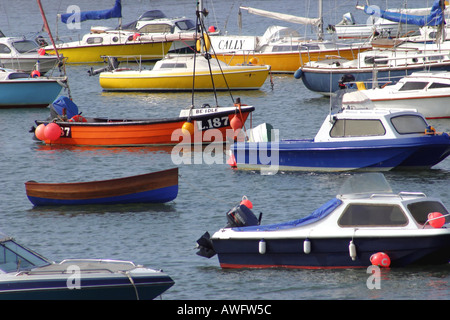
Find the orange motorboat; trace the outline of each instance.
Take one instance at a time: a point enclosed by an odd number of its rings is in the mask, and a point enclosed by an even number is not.
[[[76,106],[68,97],[59,97],[51,106],[52,120],[35,120],[37,126],[33,131],[36,138],[47,144],[58,145],[111,146],[170,145],[196,143],[208,144],[212,142],[227,142],[227,137],[233,139],[238,130],[243,127],[248,117],[254,110],[253,106],[242,105],[238,103],[230,107],[207,107],[197,108],[191,107],[181,111],[179,117],[156,119],[126,119],[94,118],[84,117],[79,114]]]

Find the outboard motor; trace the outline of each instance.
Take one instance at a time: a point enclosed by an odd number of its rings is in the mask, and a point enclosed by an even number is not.
[[[347,87],[345,83],[350,82],[355,82],[355,77],[351,74],[344,74],[341,78],[338,83],[340,89],[346,89]]]
[[[93,67],[91,67],[88,71],[89,76],[93,76],[98,74],[102,72],[108,72],[117,69],[120,63],[117,58],[118,57],[109,57],[108,55],[107,60],[107,66],[102,68],[97,69],[93,69]]]
[[[258,219],[253,213],[247,206],[243,204],[239,204],[226,213],[228,224],[227,222],[226,228],[240,227],[251,226],[259,225],[262,217],[262,212]],[[210,238],[210,234],[206,231],[197,241],[197,248],[199,249],[196,253],[197,255],[209,258],[213,257],[216,253],[214,249],[213,244]]]
[[[228,212],[227,217],[228,225],[227,223],[226,228],[241,227],[252,226],[259,225],[260,221],[248,207],[242,204],[235,207]]]
[[[210,239],[210,234],[206,231],[197,241],[197,247],[199,250],[196,254],[204,257],[209,258],[213,257],[216,253],[214,250],[212,241]]]

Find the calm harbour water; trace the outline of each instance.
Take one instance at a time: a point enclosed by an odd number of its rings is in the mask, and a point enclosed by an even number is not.
[[[66,258],[103,258],[131,260],[167,272],[177,283],[162,296],[164,300],[190,300],[265,299],[284,300],[309,299],[450,299],[450,266],[383,270],[380,290],[369,290],[365,284],[369,274],[364,270],[221,270],[217,258],[207,259],[195,255],[196,240],[206,231],[214,232],[226,224],[225,213],[246,194],[253,203],[256,212],[263,211],[263,223],[281,222],[305,216],[334,196],[347,174],[281,173],[274,175],[233,171],[224,161],[214,164],[180,164],[180,186],[177,200],[164,205],[138,205],[48,208],[34,208],[26,197],[24,184],[28,179],[43,182],[62,182],[100,180],[166,169],[173,166],[169,148],[136,147],[132,148],[116,148],[48,147],[36,143],[28,131],[36,119],[47,118],[49,109],[0,110],[0,143],[2,147],[0,173],[2,189],[0,193],[1,230],[47,257],[57,261]],[[314,136],[329,110],[329,100],[309,91],[291,75],[273,75],[273,88],[268,80],[260,90],[251,92],[233,92],[233,97],[240,97],[243,103],[255,106],[253,125],[267,121],[280,130],[280,138],[306,138]],[[96,77],[88,77],[88,66],[68,66],[67,71],[74,100],[84,115],[140,118],[174,116],[191,103],[191,93],[103,93]],[[440,198],[450,207],[450,158],[430,170],[385,173],[395,191],[420,191]],[[219,28],[226,26],[230,34],[238,34],[236,19],[238,5],[244,5],[302,15],[307,2],[288,1],[217,1],[208,7]],[[4,2],[0,3],[2,9],[0,29],[6,34],[31,34],[43,26],[36,2],[24,1]],[[194,1],[125,1],[123,9],[124,23],[133,20],[144,11],[152,8],[164,10],[167,15],[194,17]],[[345,12],[354,10],[355,1],[326,1],[325,14],[332,14],[325,23],[337,23]],[[244,27],[246,34],[262,34],[270,24],[283,24],[245,14]],[[74,3],[67,1],[48,0],[43,2],[50,25],[54,29],[55,15]],[[84,10],[109,8],[114,1],[99,1],[95,6],[86,0],[80,0],[75,2]],[[212,93],[200,93],[195,96],[196,105],[215,103]],[[450,132],[450,120],[429,121],[440,131]],[[87,23],[79,33],[83,34],[92,25],[117,25],[107,21],[99,23]],[[219,104],[231,104],[228,93],[219,93]],[[408,1],[409,6],[424,6],[423,1]],[[59,24],[59,33],[74,35]],[[310,13],[314,16],[317,10],[313,2]],[[392,1],[391,7],[398,5],[401,1]]]

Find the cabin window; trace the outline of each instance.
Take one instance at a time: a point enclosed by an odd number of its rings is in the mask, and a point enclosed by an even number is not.
[[[11,53],[11,52],[10,48],[6,45],[2,44],[0,44],[0,53],[6,54]]]
[[[303,46],[302,44],[300,48],[303,50],[320,50],[320,47],[318,45],[304,44]]]
[[[12,44],[16,50],[20,53],[37,52],[38,48],[38,44],[33,41],[29,40],[24,40],[22,41],[16,41],[12,43]]]
[[[347,137],[370,136],[380,136],[385,135],[386,131],[381,121],[377,120],[338,119],[337,119],[334,124],[331,130],[330,135],[332,137]]]
[[[13,72],[15,73],[11,73],[8,75],[8,79],[17,79],[28,78],[31,76],[27,73],[19,72]]]
[[[429,56],[428,59],[430,61],[439,61],[444,60],[444,56],[440,55],[435,55],[437,56]]]
[[[363,227],[386,226],[402,226],[407,225],[408,221],[402,209],[397,205],[384,205],[362,204],[350,204],[345,210],[338,221],[339,226],[344,227]]]
[[[427,217],[429,213],[434,212],[438,212],[444,215],[448,214],[448,212],[444,206],[440,202],[434,201],[423,201],[421,202],[412,203],[407,206],[413,217],[419,224],[423,225],[427,221]],[[448,216],[444,219],[446,219],[446,223],[450,223],[450,220]]]
[[[191,20],[187,20],[189,19],[185,20],[184,20],[176,22],[175,24],[177,27],[179,29],[184,31],[189,30],[195,30],[195,23]]]
[[[99,44],[103,42],[103,38],[101,37],[90,37],[85,41],[89,44]]]
[[[139,29],[139,32],[144,33],[171,33],[173,32],[172,27],[171,25],[167,24],[148,24]]]
[[[160,67],[161,69],[166,68],[187,68],[187,65],[184,63],[162,63]]]
[[[425,88],[428,84],[428,82],[419,82],[413,81],[415,82],[407,82],[398,90],[400,91],[417,90],[421,90]]]
[[[391,122],[395,129],[399,134],[407,134],[420,133],[424,133],[427,127],[427,123],[422,117],[414,115],[401,115],[403,116],[398,116],[391,118]]]
[[[272,52],[283,52],[294,51],[298,51],[298,45],[294,46],[290,45],[277,45],[272,47]]]
[[[388,64],[388,57],[386,56],[368,56],[364,58],[364,62],[367,64]]]
[[[450,86],[450,84],[440,83],[432,83],[429,87],[429,89],[447,88],[449,88]]]

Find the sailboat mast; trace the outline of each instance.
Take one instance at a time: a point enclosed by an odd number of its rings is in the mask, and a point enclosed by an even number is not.
[[[320,0],[319,3],[319,13],[318,11],[320,21],[319,24],[319,31],[318,36],[319,40],[323,40],[324,29],[323,28],[323,0]]]
[[[37,0],[37,1],[44,24],[46,30],[49,35],[51,41],[57,56],[58,60],[60,60],[60,57],[57,49],[51,32],[45,15],[42,5],[40,0]]]

